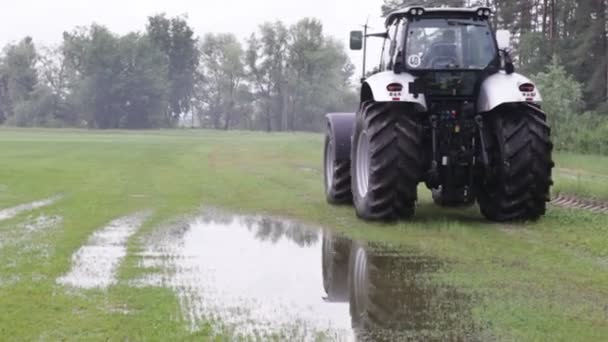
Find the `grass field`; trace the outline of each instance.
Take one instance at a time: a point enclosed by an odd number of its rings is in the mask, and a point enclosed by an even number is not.
[[[393,225],[366,224],[356,219],[352,208],[326,206],[322,188],[322,136],[310,134],[271,134],[236,132],[228,133],[207,131],[109,132],[30,130],[5,130],[0,130],[0,209],[61,195],[55,203],[0,222],[0,340],[165,340],[200,340],[209,335],[212,324],[193,333],[179,311],[178,300],[170,289],[132,287],[128,284],[140,273],[134,254],[140,249],[140,238],[150,234],[170,219],[194,212],[206,204],[245,214],[261,213],[295,219],[329,228],[358,239],[391,243],[407,250],[449,261],[450,268],[436,276],[435,281],[457,287],[477,298],[472,310],[486,340],[600,341],[608,338],[608,216],[551,208],[546,218],[536,223],[504,225],[487,223],[481,219],[477,209],[449,210],[435,208],[424,190],[418,214],[412,222]],[[120,266],[117,283],[104,290],[73,291],[55,281],[70,269],[72,256],[94,232],[111,221],[135,212],[149,212],[151,216],[128,242],[128,253]],[[608,199],[608,157],[558,154],[555,191],[564,193]],[[33,214],[61,218],[55,229],[29,229],[26,235],[22,229]]]

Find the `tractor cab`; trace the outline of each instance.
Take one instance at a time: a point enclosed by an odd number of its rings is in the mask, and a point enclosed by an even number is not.
[[[409,86],[409,92],[415,95],[424,94],[429,102],[444,99],[472,101],[477,98],[481,84],[487,76],[497,73],[501,66],[500,50],[489,20],[491,12],[488,8],[466,9],[432,8],[428,9],[413,7],[403,10],[394,12],[388,16],[386,23],[388,29],[404,30],[401,41],[394,42],[396,49],[393,71],[397,73],[406,72],[417,77],[417,81]]]
[[[435,11],[431,9],[420,15],[409,14],[402,17],[392,17],[393,25],[399,25],[400,20],[404,22],[405,37],[403,58],[405,69],[411,72],[423,71],[462,70],[481,71],[495,63],[498,50],[487,16],[471,12],[451,12]],[[412,10],[408,13],[412,13],[416,10]]]
[[[416,77],[416,84],[404,85],[408,91],[416,96],[423,94],[427,96],[427,101],[436,98],[456,98],[473,100],[477,97],[480,84],[488,76],[499,72],[503,61],[508,74],[513,72],[513,66],[506,51],[510,38],[508,31],[498,31],[498,41],[493,33],[490,21],[491,12],[490,8],[436,8],[409,7],[390,13],[386,20],[387,33],[373,34],[358,32],[351,33],[351,48],[358,49],[366,45],[360,43],[367,38],[380,37],[385,39],[380,65],[376,70],[379,72],[392,71],[398,74],[407,73]],[[365,82],[366,75],[362,77]]]

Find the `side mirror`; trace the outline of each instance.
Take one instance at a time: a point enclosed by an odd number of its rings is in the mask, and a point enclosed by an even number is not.
[[[498,45],[498,49],[501,50],[505,50],[509,48],[510,46],[511,37],[511,33],[507,30],[498,30],[496,33],[496,38]]]
[[[361,50],[363,47],[363,32],[361,31],[352,31],[350,34],[350,49],[353,50]]]

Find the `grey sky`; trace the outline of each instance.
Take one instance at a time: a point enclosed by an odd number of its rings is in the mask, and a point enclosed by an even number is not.
[[[116,33],[123,33],[144,29],[148,15],[164,12],[171,15],[187,14],[198,35],[202,35],[207,32],[231,32],[243,39],[256,29],[257,25],[265,21],[282,20],[286,23],[291,24],[304,17],[315,17],[322,20],[326,33],[341,40],[346,44],[349,30],[357,29],[369,15],[371,24],[377,29],[382,28],[382,22],[379,18],[382,0],[318,0],[296,1],[274,0],[114,0],[93,1],[79,0],[20,0],[16,1],[2,0],[0,15],[0,46],[20,39],[27,35],[34,37],[35,42],[45,44],[55,44],[60,42],[63,31],[95,22],[106,26]],[[359,67],[360,53],[350,53],[354,63]]]

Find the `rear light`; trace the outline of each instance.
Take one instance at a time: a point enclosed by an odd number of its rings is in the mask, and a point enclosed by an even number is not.
[[[410,9],[410,15],[415,16],[420,16],[424,14],[424,9],[422,8],[414,8]]]
[[[486,18],[490,17],[492,14],[492,10],[488,8],[480,8],[477,12],[477,14],[479,17]]]
[[[535,87],[533,84],[529,83],[526,83],[519,86],[519,89],[521,92],[530,93],[535,91]]]
[[[390,92],[400,92],[404,89],[403,88],[402,84],[398,83],[392,83],[387,86],[387,90]]]

